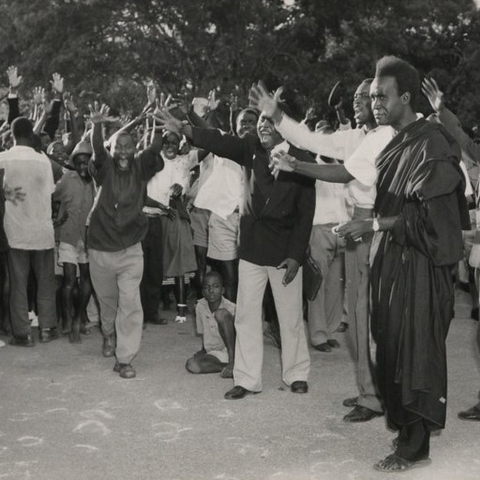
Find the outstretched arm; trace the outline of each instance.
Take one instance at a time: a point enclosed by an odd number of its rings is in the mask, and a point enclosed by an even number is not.
[[[282,112],[278,104],[278,99],[282,92],[278,90],[274,96],[268,92],[263,84],[260,82],[252,86],[249,96],[250,104],[275,122],[275,127],[285,140],[298,147],[311,152],[333,158],[345,160],[347,155],[345,147],[350,140],[352,135],[357,135],[353,130],[339,131],[329,135],[319,132],[313,132],[304,124],[299,123],[292,119]]]
[[[275,154],[272,160],[271,168],[275,171],[283,170],[289,172],[295,172],[308,177],[332,183],[347,183],[355,178],[347,170],[344,165],[334,164],[326,165],[322,165],[301,161],[285,152],[282,151]]]

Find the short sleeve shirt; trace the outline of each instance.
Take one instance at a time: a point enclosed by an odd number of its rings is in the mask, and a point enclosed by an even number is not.
[[[196,320],[197,332],[203,335],[203,341],[204,347],[207,353],[214,351],[221,351],[225,349],[225,345],[221,337],[214,314],[210,309],[206,299],[203,298],[198,301],[196,308]],[[234,317],[236,307],[234,303],[223,297],[218,309],[226,309]]]

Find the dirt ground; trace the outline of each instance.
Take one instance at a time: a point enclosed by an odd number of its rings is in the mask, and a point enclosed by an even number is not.
[[[102,338],[97,328],[78,345],[72,345],[64,338],[28,349],[6,346],[0,350],[0,479],[67,480],[212,480],[321,480],[366,480],[382,478],[386,475],[372,470],[373,463],[389,454],[394,433],[386,430],[383,417],[358,426],[344,423],[341,418],[349,410],[342,406],[342,399],[355,394],[354,370],[346,345],[347,334],[337,334],[342,347],[328,354],[311,350],[312,365],[309,394],[293,394],[280,381],[280,354],[270,342],[265,342],[263,393],[237,401],[224,400],[223,395],[233,384],[216,374],[198,376],[189,374],[184,367],[185,359],[200,348],[191,317],[186,324],[148,325],[144,333],[141,351],[134,363],[138,376],[132,380],[124,380],[112,371],[113,361],[100,356]],[[470,307],[466,295],[458,291],[456,313],[448,338],[449,382],[448,416],[446,429],[432,438],[431,453],[432,463],[429,467],[386,477],[410,479],[480,479],[480,423],[458,420],[456,412],[474,405],[480,385],[480,365],[474,341],[477,323],[467,318]]]

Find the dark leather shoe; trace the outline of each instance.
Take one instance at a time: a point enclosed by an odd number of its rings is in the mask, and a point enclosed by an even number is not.
[[[12,337],[9,341],[9,345],[13,346],[32,347],[34,346],[34,342],[33,338],[31,334],[27,334],[29,335],[23,336]]]
[[[314,345],[313,348],[318,351],[326,353],[331,352],[331,346],[326,342],[316,345]]]
[[[383,412],[377,412],[365,407],[358,405],[356,405],[354,409],[342,418],[344,421],[350,423],[357,423],[370,421],[374,418],[378,417],[383,416]]]
[[[235,386],[230,390],[225,393],[224,397],[225,399],[232,400],[241,399],[250,394],[255,394],[259,392],[253,392],[248,390],[241,386]]]
[[[328,341],[327,339],[327,344],[332,348],[338,348],[340,347],[340,343],[337,340],[333,339],[329,339]]]
[[[160,317],[161,316],[157,316],[153,317],[146,317],[144,321],[146,323],[156,325],[167,325],[168,323],[168,319]]]
[[[342,405],[346,407],[352,408],[357,406],[358,397],[352,397],[345,399],[342,403]]]
[[[120,377],[128,379],[137,377],[136,376],[136,372],[132,365],[131,364],[127,364],[116,362],[114,366],[113,371],[120,374],[119,375]]]
[[[47,328],[45,329],[40,329],[39,332],[39,342],[42,343],[47,343],[51,341],[59,338],[59,334],[58,333],[57,328]]]
[[[113,357],[115,353],[115,337],[114,335],[110,335],[108,336],[104,336],[102,351],[102,355],[105,357]]]
[[[480,410],[476,408],[476,406],[473,407],[465,411],[462,411],[458,413],[458,417],[461,419],[466,420],[476,421],[480,421]]]
[[[296,381],[291,384],[291,385],[290,389],[292,393],[298,393],[302,394],[308,392],[308,385],[306,381]]]

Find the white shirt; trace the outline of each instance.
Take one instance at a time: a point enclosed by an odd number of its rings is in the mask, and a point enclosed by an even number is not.
[[[54,248],[54,232],[52,220],[51,196],[55,188],[51,164],[47,156],[42,153],[38,153],[32,148],[24,146],[14,146],[9,150],[0,154],[0,168],[5,170],[4,184],[12,188],[21,187],[25,197],[23,201],[18,201],[15,206],[12,202],[7,201],[5,207],[4,228],[11,248],[26,250],[45,250]]]
[[[228,159],[216,156],[213,156],[212,163],[212,170],[210,174],[199,188],[194,204],[196,207],[210,210],[224,219],[230,215],[241,205],[243,197],[243,176],[242,167],[236,163]]]
[[[281,122],[275,127],[284,138],[300,147],[318,154],[346,161],[344,165],[347,170],[354,178],[347,186],[347,201],[351,207],[373,208],[376,195],[375,185],[377,174],[375,167],[375,160],[378,155],[394,136],[394,130],[388,126],[381,126],[372,130],[360,129],[337,131],[331,134],[326,134],[319,132],[313,132],[284,115]]]
[[[352,218],[353,213],[347,202],[346,195],[348,186],[344,184],[334,183],[317,180],[315,184],[316,194],[316,204],[313,225],[318,225],[334,223],[338,224],[347,221]],[[318,164],[327,164],[317,156],[316,160]]]
[[[164,168],[153,176],[147,184],[147,195],[152,199],[166,206],[170,205],[169,204],[171,192],[169,188],[175,184],[181,185],[184,194],[189,185],[190,175],[190,170],[198,164],[198,150],[192,150],[186,155],[179,155],[171,160],[164,157]]]

